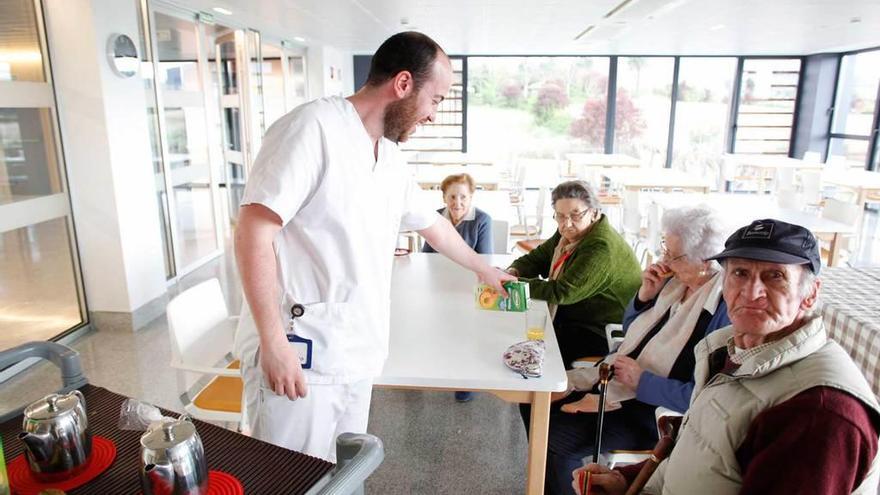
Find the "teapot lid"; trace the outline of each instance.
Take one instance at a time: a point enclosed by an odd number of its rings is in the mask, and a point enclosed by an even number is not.
[[[196,435],[196,429],[194,424],[186,417],[179,420],[173,421],[167,421],[143,434],[140,440],[143,447],[152,450],[162,450],[171,448],[188,441]]]
[[[24,414],[25,418],[31,420],[44,420],[53,419],[62,416],[75,409],[80,403],[79,397],[73,393],[62,395],[53,393],[31,404],[25,409]]]

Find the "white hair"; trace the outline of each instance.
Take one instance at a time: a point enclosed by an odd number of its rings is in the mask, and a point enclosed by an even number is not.
[[[798,287],[799,296],[802,300],[805,299],[813,294],[815,280],[819,277],[810,268],[809,264],[801,264],[801,274]]]
[[[714,210],[707,206],[702,205],[695,207],[681,207],[664,211],[661,223],[663,233],[677,236],[682,244],[683,253],[693,262],[702,261],[722,251],[724,240],[723,225]]]

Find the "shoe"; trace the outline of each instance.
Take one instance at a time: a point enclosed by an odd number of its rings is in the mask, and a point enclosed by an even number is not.
[[[454,394],[456,401],[462,403],[471,401],[473,398],[473,393],[466,391],[456,391]]]

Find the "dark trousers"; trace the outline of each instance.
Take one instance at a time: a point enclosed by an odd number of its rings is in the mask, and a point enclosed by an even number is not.
[[[575,495],[571,486],[572,478],[572,471],[582,466],[584,458],[593,454],[598,415],[593,413],[568,414],[559,410],[562,404],[578,400],[586,394],[576,392],[565,399],[551,405],[546,474],[545,472],[545,494],[562,495]],[[605,453],[611,450],[645,450],[652,449],[658,440],[654,413],[655,407],[635,400],[624,401],[622,409],[605,413],[601,447],[601,452]],[[520,410],[528,435],[530,415],[530,404],[521,404]]]
[[[581,328],[572,328],[565,325],[554,322],[554,329],[565,368],[570,370],[572,361],[586,357],[602,357],[608,354],[609,351],[606,336]]]

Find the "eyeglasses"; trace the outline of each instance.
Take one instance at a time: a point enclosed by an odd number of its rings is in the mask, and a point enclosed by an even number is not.
[[[564,215],[554,211],[553,217],[558,224],[563,224],[569,219],[575,224],[579,223],[585,216],[589,213],[590,209],[586,209],[579,212],[573,212],[568,215]]]
[[[665,258],[667,263],[674,262],[683,258],[687,257],[687,254],[683,254],[673,257],[669,251],[665,242],[666,241],[661,241],[660,248],[661,254],[663,258]]]

